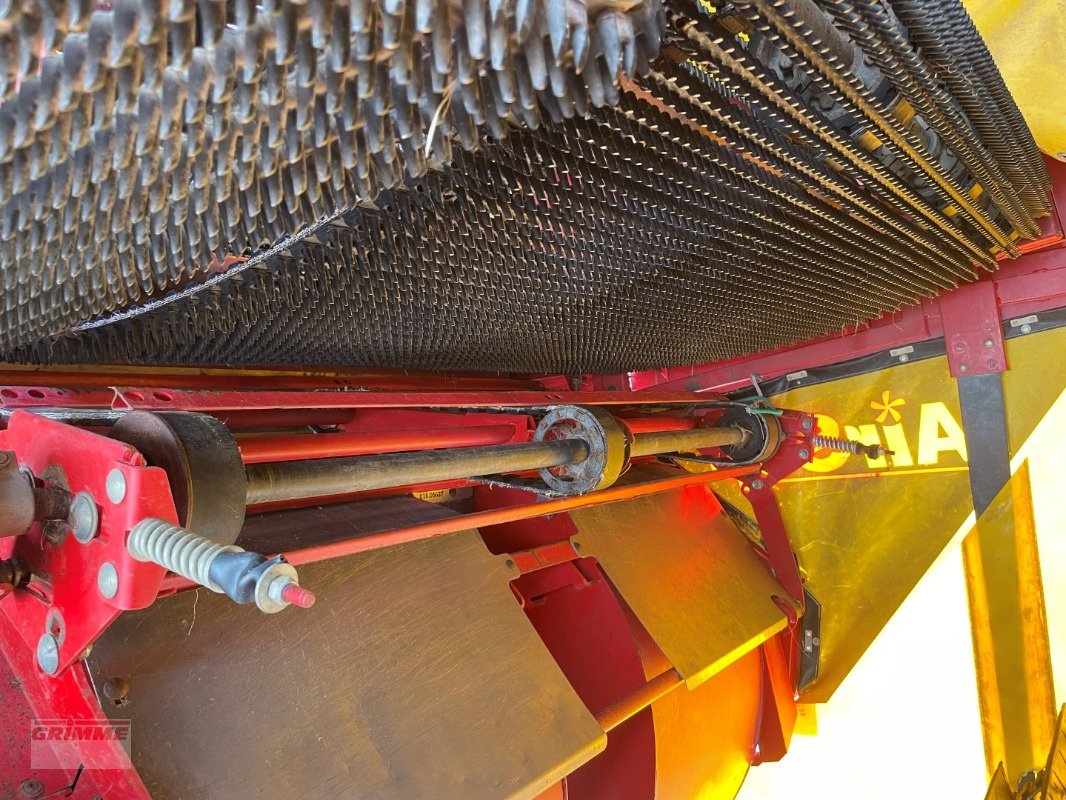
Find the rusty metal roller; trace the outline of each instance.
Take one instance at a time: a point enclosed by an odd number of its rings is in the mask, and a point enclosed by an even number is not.
[[[1047,178],[1034,145],[958,0],[736,0],[730,4],[529,0],[118,0],[108,10],[54,9],[55,23],[30,21],[42,43],[62,40],[62,50],[39,56],[0,36],[0,256],[6,266],[0,308],[0,352],[6,360],[57,363],[307,365],[535,372],[613,372],[729,358],[840,330],[979,277],[1018,247],[1047,209]],[[19,85],[1,78],[25,63],[40,67]]]
[[[57,333],[85,320],[188,284],[216,270],[222,255],[275,244],[317,221],[373,199],[381,191],[451,162],[453,145],[475,150],[486,133],[502,138],[513,124],[537,128],[544,113],[561,120],[617,100],[618,80],[639,74],[657,55],[665,21],[658,0],[588,3],[583,0],[278,0],[118,0],[90,12],[84,3],[32,0],[0,10],[0,253],[3,295],[0,301],[0,351]]]

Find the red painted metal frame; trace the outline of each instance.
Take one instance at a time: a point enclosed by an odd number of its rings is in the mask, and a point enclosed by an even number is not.
[[[999,373],[1008,368],[1003,333],[994,283],[983,282],[964,286],[941,297],[940,304],[946,351],[950,373],[954,378]]]
[[[76,744],[85,765],[106,765],[110,768],[64,769],[33,767],[29,737],[26,731],[10,725],[0,736],[0,791],[10,787],[12,798],[16,797],[15,787],[27,780],[37,780],[43,787],[42,797],[71,797],[77,800],[151,800],[150,796],[120,743],[114,739],[78,739]],[[0,678],[13,690],[12,699],[18,698],[35,719],[109,724],[101,709],[91,682],[82,662],[53,678],[43,675],[37,667],[33,649],[25,647],[22,632],[7,615],[0,615]],[[0,709],[0,720],[15,711],[14,704],[5,704]]]
[[[350,370],[276,367],[268,369],[198,368],[143,368],[113,366],[73,367],[40,367],[7,364],[0,367],[0,385],[35,387],[65,387],[74,390],[106,389],[113,386],[154,387],[212,390],[239,389],[255,386],[264,390],[297,389],[343,389],[359,391],[432,390],[476,390],[485,391],[560,388],[540,379],[457,373],[435,373],[396,371],[356,371]]]
[[[36,527],[27,534],[0,542],[0,558],[14,554],[31,564],[36,578],[30,587],[0,599],[0,646],[38,716],[105,721],[79,657],[121,610],[143,608],[159,596],[192,586],[189,582],[131,558],[124,544],[129,530],[143,517],[156,516],[175,523],[177,517],[163,470],[143,465],[138,453],[118,441],[39,416],[27,410],[15,410],[0,435],[0,447],[15,451],[21,463],[40,475],[54,474],[54,465],[61,465],[65,481],[72,492],[89,491],[97,501],[101,517],[100,536],[83,546],[70,535],[53,547]],[[683,487],[730,479],[770,478],[799,466],[796,453],[803,443],[803,415],[786,413],[781,419],[788,434],[778,454],[767,464],[688,473],[618,486],[589,495],[541,501],[526,493],[523,502],[325,545],[304,548],[284,554],[297,565],[470,529],[559,514],[577,508],[609,503]],[[373,428],[398,431],[395,442],[410,445],[403,432],[408,425],[424,426],[430,421],[447,422],[436,429],[414,428],[422,448],[439,442],[433,435],[445,436],[450,447],[466,435],[520,439],[530,434],[529,416],[472,412],[462,414],[391,408],[356,409],[367,414],[349,433],[269,437],[254,457],[273,455],[307,456],[302,439],[356,441],[368,448]],[[42,674],[33,657],[38,637],[45,632],[50,612],[58,610],[63,618],[60,672],[54,679]],[[512,557],[522,573],[534,573],[572,561],[579,556],[567,543]],[[86,786],[122,786],[120,797],[146,797],[135,773],[124,763],[114,775],[88,769],[79,780]],[[608,705],[611,721],[635,713],[667,688],[653,682]],[[660,418],[635,416],[626,419],[629,428],[641,431],[683,429],[699,424],[699,417]],[[99,567],[106,560],[116,565],[120,590],[111,601],[101,595],[95,583]],[[112,468],[123,472],[128,486],[125,498],[117,504],[107,500],[105,480]],[[12,748],[6,756],[19,761],[18,769],[25,769],[25,749]],[[771,569],[781,559],[774,546],[768,546],[766,556]],[[276,395],[252,401],[256,407],[270,408],[276,401]],[[50,405],[66,397],[61,393],[42,392]],[[373,446],[388,450],[390,443],[380,436]],[[703,405],[718,398],[702,395]],[[692,412],[692,396],[683,396]],[[492,404],[482,395],[481,407]],[[348,401],[363,400],[362,392]],[[770,534],[768,544],[780,541]]]
[[[654,392],[638,395],[630,391],[610,392],[586,391],[569,392],[519,391],[480,392],[460,391],[430,392],[367,392],[321,391],[307,392],[285,391],[235,391],[201,392],[186,390],[117,388],[110,407],[116,410],[139,410],[160,411],[180,409],[213,413],[223,411],[299,408],[522,408],[555,405],[610,405],[627,406],[653,404],[682,404],[705,403],[709,400],[686,391]]]
[[[777,500],[772,487],[778,482],[812,460],[814,448],[810,445],[810,437],[817,433],[816,420],[812,415],[798,412],[784,411],[779,418],[784,436],[778,452],[765,464],[741,479],[743,493],[750,503],[761,529],[767,560],[771,570],[791,597],[780,599],[793,627],[803,608],[803,583],[796,558],[792,550]]]
[[[127,532],[139,521],[150,516],[176,523],[177,518],[168,480],[162,469],[145,466],[138,452],[120,442],[26,412],[16,412],[0,435],[0,448],[15,452],[20,465],[30,469],[38,477],[49,476],[56,465],[61,467],[64,480],[71,493],[88,492],[96,502],[100,519],[100,535],[83,545],[69,533],[59,545],[49,543],[38,524],[22,536],[0,540],[0,559],[15,555],[30,567],[35,578],[29,590],[18,591],[0,601],[0,613],[15,623],[31,652],[47,629],[59,627],[59,672],[71,665],[122,610],[142,609],[155,600],[165,571],[157,565],[135,561],[126,547]],[[114,564],[118,578],[117,594],[108,600],[97,587],[98,570],[105,561]],[[115,469],[123,475],[126,485],[125,498],[119,503],[109,502],[106,489],[107,474]]]

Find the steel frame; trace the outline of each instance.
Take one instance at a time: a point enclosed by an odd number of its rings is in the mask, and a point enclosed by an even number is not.
[[[612,406],[632,432],[683,430],[699,424],[699,414],[714,411],[723,398],[705,394],[494,389],[438,392],[301,390],[89,389],[23,386],[0,389],[0,400],[10,410],[1,443],[39,476],[59,464],[65,484],[72,492],[90,491],[101,509],[100,534],[85,545],[68,535],[59,545],[48,541],[38,525],[26,535],[0,541],[0,558],[16,555],[31,564],[37,577],[29,588],[0,597],[0,646],[14,680],[24,687],[26,701],[36,717],[58,716],[101,723],[107,722],[80,659],[97,636],[123,611],[147,607],[157,598],[194,585],[156,565],[133,560],[125,547],[125,536],[138,520],[151,516],[178,523],[167,479],[162,469],[146,466],[137,452],[116,440],[33,413],[32,409],[153,409],[209,411],[221,416],[252,411],[262,425],[278,414],[279,425],[291,424],[290,410],[336,409],[348,418],[339,434],[240,436],[246,461],[410,449],[418,436],[420,448],[472,445],[489,437],[502,443],[527,440],[532,430],[527,409],[535,406],[592,403]],[[535,496],[515,492],[522,500],[506,507],[486,508],[437,521],[417,523],[350,540],[298,548],[283,554],[292,564],[299,565],[470,529],[541,517],[588,506],[616,502],[696,484],[741,479],[764,502],[756,502],[767,546],[763,557],[793,595],[787,602],[794,623],[802,596],[798,572],[769,487],[811,456],[806,437],[815,431],[812,417],[786,412],[780,418],[786,434],[778,452],[769,462],[703,472],[676,472],[583,495],[534,502]],[[670,688],[667,674],[601,710],[611,728],[637,713]],[[518,552],[511,556],[523,574],[580,558],[564,541],[540,552]],[[112,786],[124,798],[148,797],[130,764],[126,778],[87,770],[78,776],[79,786]],[[54,635],[61,652],[55,678],[43,674],[33,656],[41,636]],[[120,590],[109,600],[96,585],[103,563],[115,565]],[[127,490],[118,502],[108,501],[107,478],[115,469],[122,473]],[[112,759],[126,759],[121,750],[108,753]],[[25,751],[12,756],[27,764]],[[656,417],[642,414],[645,409],[661,412]],[[92,763],[93,753],[85,751],[85,763]],[[402,487],[401,493],[426,487]]]
[[[119,442],[27,411],[50,408],[71,411],[187,410],[216,414],[234,429],[272,424],[287,428],[299,419],[341,426],[336,438],[301,436],[240,437],[245,462],[424,448],[521,441],[529,433],[528,408],[565,404],[611,406],[634,430],[655,428],[643,412],[674,408],[667,426],[677,430],[694,424],[690,411],[722,401],[713,393],[747,386],[754,372],[766,379],[945,336],[956,375],[961,364],[977,363],[976,372],[1000,372],[1005,366],[1001,336],[984,345],[996,323],[1066,305],[1066,244],[1059,215],[1048,221],[1042,239],[1022,245],[1023,257],[977,284],[821,340],[721,363],[615,375],[506,378],[318,370],[30,369],[7,366],[0,371],[0,405],[9,415],[3,443],[36,471],[59,462],[71,489],[87,489],[104,499],[108,472],[117,469],[124,475],[128,503],[102,504],[101,535],[87,545],[51,545],[39,534],[0,541],[0,558],[19,552],[55,582],[37,582],[38,593],[18,592],[0,598],[0,652],[26,706],[36,715],[102,722],[106,720],[80,658],[98,634],[122,611],[145,607],[159,597],[193,586],[156,566],[131,560],[123,537],[137,520],[150,515],[177,522],[166,476]],[[764,547],[760,554],[791,596],[777,599],[792,624],[760,649],[766,698],[753,763],[782,756],[795,715],[793,699],[798,653],[795,626],[803,607],[803,584],[771,486],[812,457],[806,438],[816,432],[812,417],[786,412],[780,418],[787,435],[778,454],[765,464],[676,475],[618,486],[587,495],[535,502],[530,498],[437,521],[415,523],[352,540],[296,548],[283,554],[298,565],[479,527],[502,525],[692,485],[739,479],[761,525]],[[47,776],[43,791],[81,796],[117,796],[134,800],[149,796],[127,759],[125,769],[73,771]],[[667,670],[597,711],[605,730],[613,729],[680,684],[676,672]],[[560,541],[510,553],[519,575],[532,576],[582,558],[567,541]],[[42,675],[33,654],[40,635],[63,636],[56,677]],[[121,589],[111,601],[97,592],[96,577],[105,560],[117,566]],[[7,758],[32,779],[26,747],[9,737]],[[1056,206],[1066,208],[1066,168],[1053,164]],[[102,746],[110,758],[126,758],[112,742],[85,744],[84,762],[91,763]],[[977,303],[983,311],[972,330],[962,330],[957,323]],[[52,601],[65,610],[57,629],[47,612]],[[441,410],[449,410],[452,424],[441,425]],[[0,715],[16,714],[8,701]]]

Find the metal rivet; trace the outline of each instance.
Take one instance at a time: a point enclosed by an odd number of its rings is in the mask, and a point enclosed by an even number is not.
[[[104,562],[101,566],[98,573],[98,588],[101,594],[106,598],[111,599],[117,594],[119,582],[117,571],[113,563],[109,562]]]
[[[984,342],[984,346],[988,349],[990,349],[993,347],[994,343],[992,339],[986,339]]]
[[[102,686],[102,692],[105,697],[113,702],[117,702],[123,700],[128,696],[130,688],[128,682],[124,679],[120,677],[114,677],[106,680]]]
[[[114,468],[108,473],[106,481],[106,492],[110,501],[115,504],[121,503],[125,497],[126,493],[126,481],[123,473],[120,469]]]
[[[959,365],[958,370],[960,373],[964,373],[968,371],[968,367],[966,364],[963,364]]]
[[[55,675],[58,670],[59,662],[59,645],[55,637],[51,633],[46,633],[41,636],[37,646],[36,655],[38,664],[42,671],[49,675]]]
[[[801,423],[801,427],[805,430],[811,430],[813,427],[813,420],[809,418],[804,418]]]
[[[809,450],[805,449],[800,449],[798,453],[799,456],[802,460],[806,460],[810,458],[810,454]]]
[[[44,794],[45,790],[44,784],[40,780],[29,779],[24,781],[20,784],[19,791],[22,796],[28,798],[39,798]]]
[[[65,637],[65,626],[62,614],[59,610],[52,608],[46,616],[45,625],[46,631],[55,637],[59,645],[63,644]]]
[[[764,488],[765,484],[761,479],[755,479],[750,484],[752,489],[756,490],[760,490]]]
[[[954,348],[957,352],[961,352],[965,349],[965,345],[961,342],[957,342],[954,346]]]
[[[1024,325],[1020,327],[1022,328],[1020,329],[1022,333],[1026,334],[1031,333],[1032,329],[1031,325],[1027,324]]]
[[[899,362],[904,363],[908,362],[909,360],[909,356],[905,354],[899,356]]]
[[[76,540],[83,544],[90,542],[99,532],[99,512],[94,499],[90,493],[84,491],[78,493],[71,504],[68,519]]]

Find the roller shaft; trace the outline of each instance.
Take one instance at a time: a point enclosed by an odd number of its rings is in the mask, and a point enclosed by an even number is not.
[[[248,466],[248,506],[370,491],[401,486],[477,477],[501,473],[542,469],[581,461],[588,456],[588,446],[583,440],[570,439],[527,444],[464,448],[460,450],[425,451],[346,458],[320,459]]]
[[[252,464],[247,466],[248,487],[247,502],[249,506],[286,502],[420,484],[547,468],[580,462],[589,456],[588,444],[578,438],[523,444],[465,448],[454,450],[435,450],[356,457],[316,459],[278,463]],[[634,436],[630,452],[632,456],[645,456],[743,444],[748,434],[736,428],[724,427],[642,433]]]

